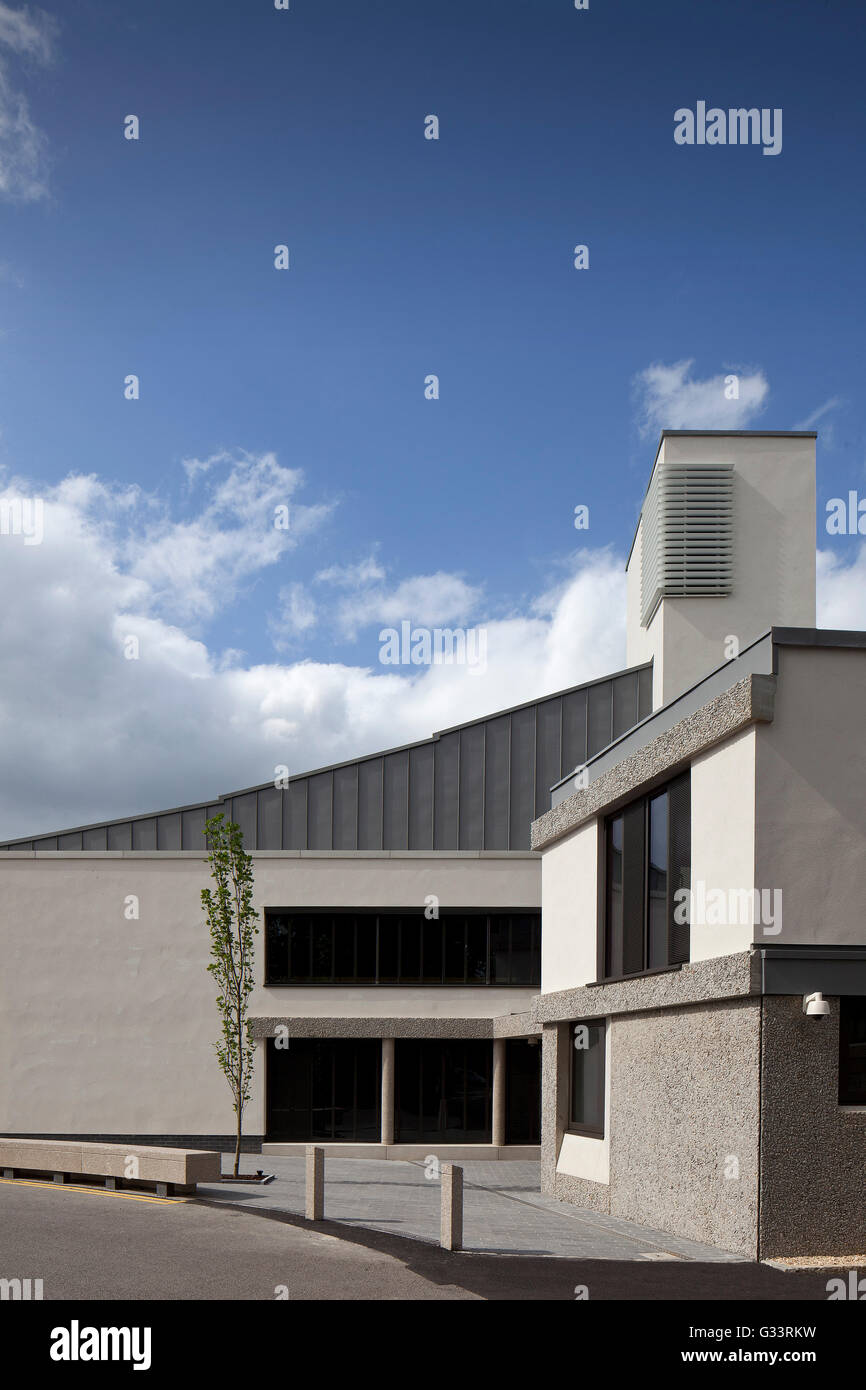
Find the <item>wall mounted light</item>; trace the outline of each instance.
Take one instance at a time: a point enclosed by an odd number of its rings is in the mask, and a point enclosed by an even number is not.
[[[803,996],[803,1011],[808,1016],[820,1019],[825,1018],[830,1015],[830,1006],[824,998],[822,992],[819,991]]]

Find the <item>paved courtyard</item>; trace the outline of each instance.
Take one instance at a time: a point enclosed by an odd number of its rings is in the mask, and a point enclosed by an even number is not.
[[[514,1254],[590,1260],[645,1261],[676,1259],[686,1261],[739,1262],[739,1257],[714,1248],[560,1202],[539,1193],[539,1163],[528,1161],[466,1161],[464,1168],[464,1250],[480,1254]],[[325,1164],[325,1220],[436,1244],[439,1239],[440,1183],[426,1176],[425,1162],[327,1158]],[[241,1166],[276,1174],[273,1182],[266,1185],[198,1185],[199,1197],[259,1212],[279,1212],[304,1215],[305,1162],[303,1158],[244,1154]],[[231,1156],[223,1154],[223,1171],[231,1171]]]

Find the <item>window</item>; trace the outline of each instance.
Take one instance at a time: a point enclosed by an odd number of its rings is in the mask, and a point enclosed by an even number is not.
[[[690,778],[688,772],[661,789],[630,804],[605,822],[604,863],[605,895],[603,945],[600,974],[604,978],[616,978],[671,966],[689,960],[688,903],[678,891],[690,887]]]
[[[569,1127],[571,1131],[595,1137],[604,1137],[605,1089],[605,1021],[596,1021],[573,1024],[571,1030],[571,1059]]]
[[[437,919],[426,919],[423,910],[364,911],[267,909],[265,913],[265,984],[270,985],[430,985],[539,987],[540,983],[540,914],[447,910]]]
[[[397,1142],[433,1144],[438,1141],[491,1143],[492,1103],[492,1045],[488,1040],[398,1040],[395,1047],[395,1131]]]
[[[270,1139],[284,1141],[378,1142],[380,1138],[381,1045],[378,1040],[328,1040],[291,1038],[287,1048],[280,1048],[274,1039],[269,1039],[267,1046],[267,1132]]]
[[[866,996],[841,996],[840,1003],[839,1077],[839,1104],[866,1107]]]

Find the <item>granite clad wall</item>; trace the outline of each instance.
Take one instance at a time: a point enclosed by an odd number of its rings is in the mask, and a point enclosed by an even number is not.
[[[866,1249],[866,1113],[838,1106],[839,999],[830,997],[831,1016],[821,1021],[804,1016],[801,996],[765,996],[763,1006],[760,1237],[760,1258],[798,1254],[856,1254]]]
[[[759,1162],[759,1086],[760,1000],[748,998],[674,1010],[619,1016],[613,1020],[611,1060],[611,1214],[753,1258],[757,1256],[757,1205]],[[739,1178],[725,1177],[734,1157],[739,1164]]]
[[[676,1235],[703,1241],[754,1260],[758,1246],[760,998],[753,996],[678,1008],[619,1014],[612,1019],[610,1062],[610,1185],[585,1180],[556,1171],[556,1162],[567,1121],[569,1024],[553,1023],[544,1025],[543,1061],[542,1188],[558,1198]],[[739,1177],[725,1177],[734,1157],[738,1164]]]

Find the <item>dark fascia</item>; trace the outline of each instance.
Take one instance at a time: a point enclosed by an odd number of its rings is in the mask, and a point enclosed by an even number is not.
[[[835,648],[866,648],[866,631],[854,630],[837,630],[810,628],[775,627],[771,629],[774,646],[789,646]]]
[[[866,945],[850,945],[846,946],[807,944],[800,945],[792,944],[785,945],[766,943],[756,948],[761,970],[761,993],[767,995],[793,995],[820,992],[831,996],[866,995]]]
[[[441,730],[426,738],[297,773],[288,778],[290,783],[388,756],[431,744],[448,734],[518,712],[525,709],[629,675],[652,666],[652,661],[630,667],[511,706]],[[13,848],[17,845],[57,836],[81,833],[86,831],[152,820],[156,818],[225,804],[233,798],[268,789],[274,785],[269,781],[219,795],[199,802],[69,827],[53,832],[40,832],[0,842],[0,848]]]
[[[628,568],[636,539],[642,513],[662,444],[666,437],[708,437],[731,438],[817,438],[817,431],[758,431],[684,430],[662,429],[660,434],[649,478],[642,502],[626,563],[626,569]]]

